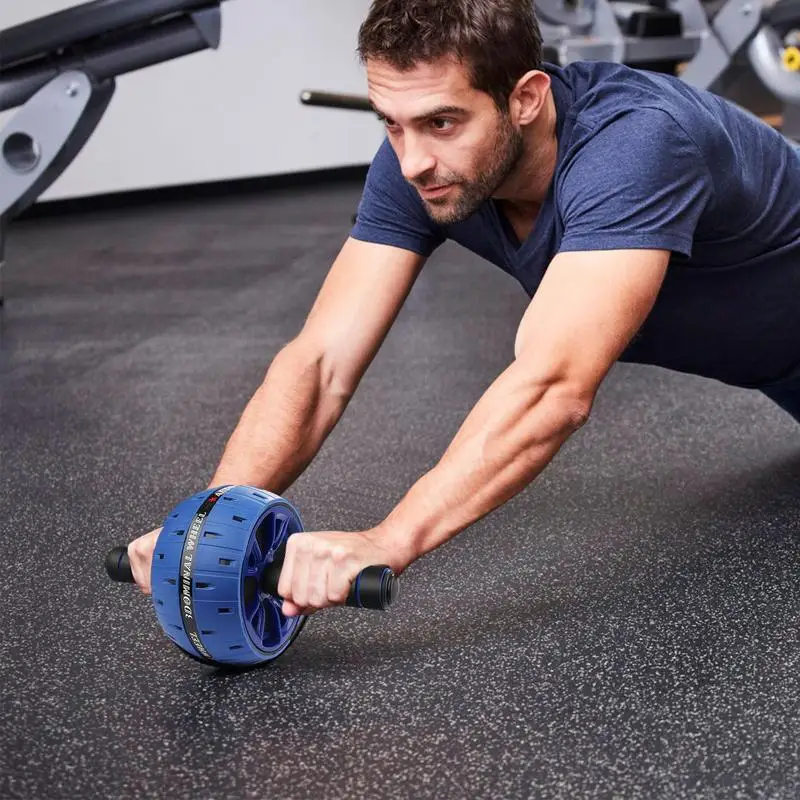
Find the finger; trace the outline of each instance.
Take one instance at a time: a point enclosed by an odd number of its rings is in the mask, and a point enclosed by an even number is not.
[[[284,616],[288,617],[292,617],[299,616],[303,614],[304,610],[292,602],[285,599],[282,604],[281,611]]]
[[[285,599],[291,599],[292,584],[293,580],[296,556],[296,537],[303,534],[294,534],[287,539],[284,561],[282,566],[277,589],[279,597]]]
[[[349,594],[351,583],[348,570],[348,554],[346,548],[339,546],[335,546],[332,551],[330,559],[331,567],[328,580],[328,598],[329,602],[335,605],[343,605],[346,601]]]
[[[309,598],[309,583],[313,562],[313,555],[314,543],[310,536],[303,534],[295,534],[295,554],[290,591],[288,599],[301,609],[311,605]]]
[[[330,548],[323,542],[316,542],[311,561],[311,567],[308,580],[308,604],[315,608],[322,608],[328,605],[328,586],[331,571]]]
[[[151,594],[150,575],[150,568],[151,560],[148,560],[147,555],[143,550],[141,541],[137,540],[129,544],[128,549],[128,555],[132,574],[135,582],[142,592],[146,595]]]
[[[280,612],[286,617],[303,616],[309,616],[319,610],[311,607],[303,608],[298,607],[297,605],[289,601],[284,601]]]

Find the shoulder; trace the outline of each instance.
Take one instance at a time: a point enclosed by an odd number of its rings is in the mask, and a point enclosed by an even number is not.
[[[572,148],[581,146],[599,135],[604,142],[610,138],[603,133],[610,128],[613,135],[630,137],[624,144],[649,145],[654,149],[660,144],[656,136],[661,135],[697,144],[724,133],[726,120],[726,108],[717,96],[688,85],[675,76],[638,70],[619,64],[603,62],[577,62],[559,70],[553,76],[554,87],[564,120],[563,127],[565,138]]]
[[[659,105],[641,105],[637,107],[618,107],[601,116],[584,119],[576,119],[570,137],[561,150],[555,178],[557,186],[579,186],[589,182],[598,182],[610,189],[616,188],[622,191],[632,182],[654,185],[670,182],[677,169],[700,180],[710,179],[706,154],[693,133],[687,130],[685,124],[669,109]]]
[[[577,120],[575,134],[572,139],[570,153],[572,157],[587,149],[597,151],[622,161],[641,156],[651,159],[662,154],[669,156],[672,147],[689,146],[700,156],[701,150],[692,131],[688,131],[684,122],[671,109],[658,105],[640,105],[633,108],[616,108],[600,118]]]

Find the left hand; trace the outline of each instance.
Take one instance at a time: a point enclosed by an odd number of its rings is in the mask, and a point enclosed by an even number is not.
[[[283,600],[282,612],[287,616],[306,615],[327,607],[342,605],[346,602],[352,582],[364,568],[375,565],[388,565],[399,573],[398,557],[375,530],[359,532],[302,532],[291,535],[287,542],[285,559],[282,567],[277,593]]]

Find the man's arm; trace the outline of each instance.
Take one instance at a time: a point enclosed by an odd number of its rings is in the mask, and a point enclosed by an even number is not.
[[[562,252],[554,258],[520,324],[515,349],[515,359],[475,405],[439,463],[416,483],[384,521],[371,530],[359,532],[306,532],[290,536],[278,588],[286,615],[296,615],[343,603],[356,576],[366,566],[385,563],[398,573],[518,493],[540,473],[572,433],[586,421],[602,380],[646,319],[662,285],[670,254],[663,250],[618,250],[608,251]]]
[[[501,374],[475,406],[437,466],[421,478],[374,533],[375,539],[395,555],[394,563],[401,568],[439,546],[522,490],[544,469],[570,435],[587,420],[600,383],[646,319],[657,297],[669,260],[669,252],[648,250],[622,250],[618,251],[561,253],[553,260],[519,327],[513,363]]]
[[[328,274],[300,333],[275,356],[263,381],[247,405],[229,441],[209,486],[240,484],[259,486],[281,495],[309,465],[340,418],[410,292],[424,264],[424,257],[403,249],[350,239],[346,242]],[[128,549],[134,577],[140,588],[149,594],[152,555],[160,528],[133,540]]]
[[[340,418],[393,323],[422,268],[425,259],[407,250],[349,239],[331,268],[300,334],[275,357],[263,382],[246,407],[230,439],[210,485],[231,484],[256,485],[281,495],[309,465]]]

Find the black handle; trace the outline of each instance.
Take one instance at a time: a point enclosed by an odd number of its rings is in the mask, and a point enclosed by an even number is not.
[[[360,572],[351,586],[345,605],[351,607],[375,610],[387,610],[397,598],[399,587],[397,578],[390,567],[383,565],[369,566]],[[261,588],[267,594],[278,596],[278,584],[286,553],[286,542],[276,552],[273,560],[264,570],[261,581]]]
[[[105,561],[106,570],[111,580],[118,582],[133,583],[134,580],[127,551],[127,547],[115,547],[107,553]]]
[[[351,607],[375,610],[387,610],[398,596],[399,586],[397,578],[389,566],[371,566],[361,571],[352,585],[345,605]],[[111,579],[116,582],[133,583],[134,580],[126,547],[116,547],[109,551],[105,560],[106,571]],[[274,596],[278,596],[277,590],[281,570],[285,557],[286,544],[284,543],[276,552],[274,559],[262,575],[261,586],[263,591]]]
[[[312,90],[304,90],[300,96],[301,103],[305,105],[350,110],[370,112],[375,112],[368,98],[363,96],[358,95],[324,92]]]

